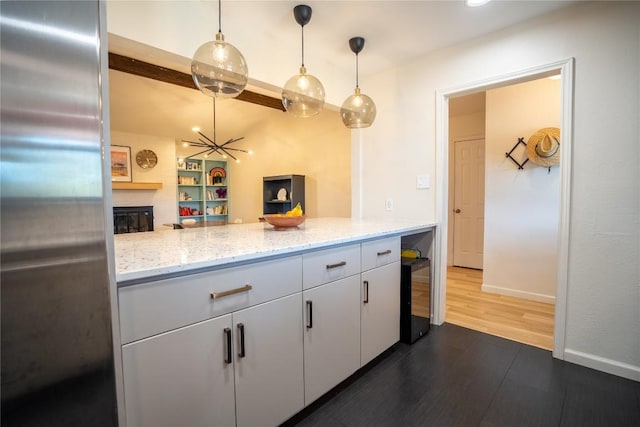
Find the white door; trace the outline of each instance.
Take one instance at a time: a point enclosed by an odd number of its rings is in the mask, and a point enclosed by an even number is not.
[[[360,368],[360,313],[358,309],[360,304],[360,274],[349,277],[304,291],[303,298],[305,320],[304,331],[305,402],[307,406]]]
[[[398,261],[362,273],[361,320],[361,365],[363,366],[395,343],[399,341],[400,309],[400,262]]]
[[[454,141],[455,156],[454,161],[454,201],[453,208],[454,212],[453,231],[453,265],[463,267],[483,269],[484,218],[485,156],[485,139],[468,140]]]
[[[299,293],[233,313],[235,360],[236,414],[238,427],[278,425],[302,409],[304,405],[302,314],[302,295]],[[218,425],[212,422],[212,426]]]
[[[128,427],[143,427],[208,426],[235,427],[234,368],[228,356],[227,338],[231,327],[231,315],[226,315],[126,345],[122,349],[125,390],[126,422]]]

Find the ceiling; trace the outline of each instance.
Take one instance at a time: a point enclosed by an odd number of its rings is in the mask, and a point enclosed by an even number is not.
[[[348,38],[358,35],[365,37],[366,45],[360,56],[360,84],[366,94],[366,76],[425,55],[430,52],[521,23],[570,5],[575,1],[494,1],[480,8],[467,8],[462,1],[377,1],[373,0],[325,1],[306,1],[313,9],[312,21],[305,27],[305,63],[310,73],[316,75],[325,84],[329,107],[334,109],[353,91],[355,60],[348,47]],[[201,44],[211,39],[217,27],[217,1],[184,2],[174,1],[107,1],[108,18],[109,50],[118,53],[188,73],[191,53]],[[222,1],[223,30],[227,40],[240,49],[249,64],[251,89],[279,97],[279,87],[296,72],[300,61],[300,28],[293,19],[292,9],[299,1],[270,0],[266,1]],[[111,70],[110,78],[111,126],[113,130],[162,136],[187,137],[192,126],[212,127],[212,99],[196,91]],[[217,128],[231,136],[242,136],[244,130],[258,122],[258,116],[269,109],[236,100],[223,100],[217,104]],[[190,35],[177,41],[175,32]],[[149,34],[156,34],[155,40],[145,39]],[[158,31],[158,26],[172,31]]]

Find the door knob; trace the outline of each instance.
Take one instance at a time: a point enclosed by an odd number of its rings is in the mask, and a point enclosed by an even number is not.
[[[459,213],[462,211],[459,209],[455,209],[454,211],[455,213]]]

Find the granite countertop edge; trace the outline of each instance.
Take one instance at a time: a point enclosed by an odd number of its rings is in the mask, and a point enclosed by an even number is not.
[[[311,218],[294,230],[276,231],[270,225],[263,223],[239,224],[178,230],[167,229],[159,231],[114,235],[116,278],[118,287],[154,280],[200,272],[233,265],[295,254],[372,239],[410,234],[433,229],[437,224],[412,220],[374,220],[343,218]]]

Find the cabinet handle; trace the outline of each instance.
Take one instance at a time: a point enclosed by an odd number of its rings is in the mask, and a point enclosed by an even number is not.
[[[346,261],[342,261],[334,264],[330,264],[326,265],[326,269],[328,270],[344,266],[347,264]]]
[[[377,256],[381,256],[390,254],[393,252],[389,249],[386,250],[381,252],[377,252]]]
[[[211,299],[218,299],[223,297],[245,292],[252,290],[252,286],[248,284],[242,287],[230,290],[218,292],[211,292],[210,295]]]
[[[312,302],[311,300],[307,300],[306,302],[307,310],[307,323],[306,328],[311,330],[312,326],[313,317],[312,312]]]
[[[369,304],[369,282],[365,280],[364,282],[363,280],[364,290],[364,296],[363,303],[367,304],[368,302]]]
[[[231,330],[230,328],[225,328],[224,331],[226,347],[225,358],[224,362],[227,364],[231,364],[232,362],[232,352],[231,347],[232,343]]]
[[[239,331],[240,350],[238,354],[239,358],[244,358],[246,354],[245,351],[244,327],[243,323],[238,323],[237,327]]]

